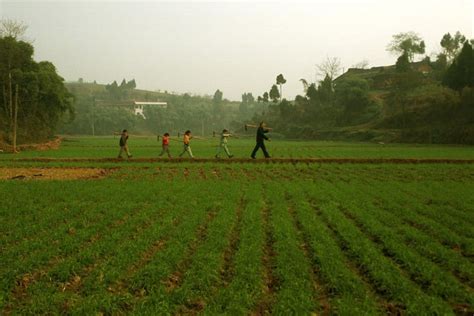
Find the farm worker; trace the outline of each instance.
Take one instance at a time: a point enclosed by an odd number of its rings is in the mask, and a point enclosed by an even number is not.
[[[230,152],[227,146],[227,140],[231,135],[227,129],[224,129],[221,134],[220,138],[220,142],[218,148],[217,147],[217,152],[215,156],[215,158],[219,158],[221,152],[223,148],[229,158],[232,158],[233,156]]]
[[[127,143],[129,137],[128,132],[125,128],[121,133],[121,137],[119,143],[120,147],[120,151],[118,157],[118,158],[122,158],[122,153],[124,152],[126,153],[128,158],[131,158],[132,156],[129,151]]]
[[[265,128],[266,124],[262,121],[259,125],[256,136],[256,145],[251,155],[251,158],[254,159],[256,158],[256,154],[259,148],[261,148],[265,157],[266,158],[270,158],[270,156],[267,151],[265,145],[264,140],[272,141],[264,134],[269,133],[270,129]]]
[[[188,130],[184,133],[183,140],[183,152],[178,156],[181,157],[182,157],[183,154],[187,152],[190,158],[194,158],[192,152],[190,145],[190,140],[193,138],[190,130]]]
[[[158,157],[160,157],[166,152],[169,158],[171,158],[171,155],[169,149],[169,145],[170,137],[169,133],[164,133],[162,139],[162,150]]]

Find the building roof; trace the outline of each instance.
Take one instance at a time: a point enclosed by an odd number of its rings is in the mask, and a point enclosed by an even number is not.
[[[134,105],[167,105],[167,102],[148,102],[134,101]]]

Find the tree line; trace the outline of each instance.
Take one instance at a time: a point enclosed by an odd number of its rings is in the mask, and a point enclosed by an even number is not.
[[[323,77],[322,81],[310,83],[302,78],[304,95],[298,95],[291,101],[282,98],[281,87],[286,81],[282,74],[278,75],[270,90],[257,98],[258,102],[266,103],[270,101],[269,112],[254,117],[255,121],[266,119],[286,137],[297,138],[345,138],[355,134],[360,141],[376,139],[392,141],[462,143],[474,143],[474,43],[458,32],[453,35],[446,33],[440,41],[441,51],[433,61],[427,56],[415,62],[416,56],[425,54],[425,43],[419,35],[413,32],[395,34],[386,49],[397,57],[395,65],[366,69],[366,62],[361,63],[340,76],[340,61],[336,58],[328,58],[317,67]],[[390,138],[386,130],[392,130],[396,135]]]
[[[316,67],[322,79],[314,82],[301,78],[303,93],[290,100],[284,99],[284,86],[287,81],[283,74],[278,74],[268,90],[255,97],[251,92],[243,92],[241,103],[226,100],[220,88],[211,96],[199,96],[138,90],[135,79],[116,81],[105,85],[84,82],[82,78],[73,83],[66,83],[58,74],[53,64],[45,61],[37,62],[33,60],[34,47],[23,37],[27,28],[24,24],[9,20],[0,20],[0,142],[9,143],[15,148],[17,142],[44,140],[58,132],[76,134],[109,135],[124,128],[145,134],[169,132],[173,134],[190,128],[194,133],[207,135],[224,128],[241,129],[245,122],[265,120],[275,127],[275,131],[288,138],[334,138],[355,135],[364,140],[379,139],[400,141],[474,143],[474,42],[458,32],[453,35],[446,33],[440,41],[441,52],[433,59],[427,56],[416,62],[417,56],[424,56],[426,47],[423,39],[414,32],[395,34],[386,49],[396,56],[395,65],[367,69],[368,62],[364,60],[339,77],[342,62],[337,58],[328,58]],[[169,105],[165,108],[148,107],[144,109],[144,117],[137,115],[121,102],[126,100],[153,101],[165,101]],[[391,139],[386,138],[388,129],[399,136]]]
[[[22,23],[10,20],[0,20],[0,101],[2,105],[0,109],[0,142],[7,143],[12,146],[12,150],[16,151],[17,143],[28,141],[39,141],[54,135],[57,125],[61,120],[64,114],[69,113],[69,118],[74,119],[73,96],[65,87],[63,78],[58,75],[55,66],[50,62],[45,61],[37,62],[33,60],[34,48],[29,42],[21,39],[25,33],[27,26]]]

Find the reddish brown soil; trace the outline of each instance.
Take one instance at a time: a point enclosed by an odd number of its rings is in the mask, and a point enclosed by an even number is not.
[[[0,169],[0,180],[10,179],[11,180],[65,180],[88,179],[96,179],[105,177],[112,169],[90,168],[21,168],[14,168],[4,167]]]

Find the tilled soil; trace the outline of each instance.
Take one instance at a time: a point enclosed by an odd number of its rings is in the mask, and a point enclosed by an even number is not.
[[[65,180],[88,179],[96,179],[105,177],[111,170],[110,169],[94,168],[9,168],[5,167],[0,169],[0,180],[10,179],[11,180]]]

